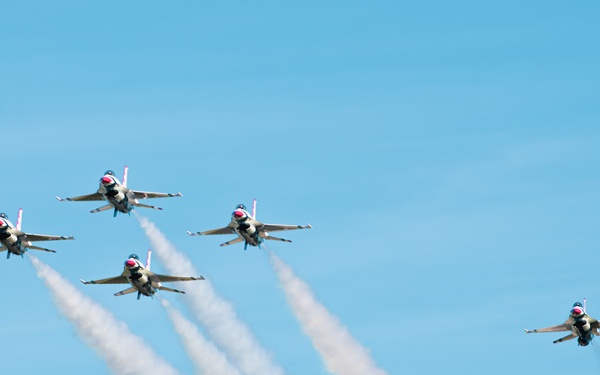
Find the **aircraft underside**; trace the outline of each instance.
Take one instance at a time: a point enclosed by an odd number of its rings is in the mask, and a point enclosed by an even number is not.
[[[116,198],[109,196],[107,193],[106,198],[115,208],[115,213],[119,212],[127,214],[134,208],[129,204],[127,198],[120,200],[114,199]]]
[[[4,247],[6,247],[7,251],[7,259],[11,257],[9,256],[12,254],[20,256],[23,256],[28,249],[24,246],[22,244],[20,240],[12,241],[10,240],[12,236],[9,235],[7,238],[2,238],[1,242]]]

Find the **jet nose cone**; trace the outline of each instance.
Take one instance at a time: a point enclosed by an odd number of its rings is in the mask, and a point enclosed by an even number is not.
[[[106,176],[105,176],[101,178],[101,182],[104,184],[108,184],[112,182],[112,179]]]
[[[4,226],[5,224],[6,223],[2,220],[0,220],[0,227]]]
[[[126,267],[131,268],[135,266],[136,264],[137,263],[133,260],[129,259],[125,262]]]
[[[240,218],[244,217],[244,213],[242,211],[238,210],[236,210],[235,212],[234,210],[233,216],[239,219]]]
[[[576,308],[573,308],[572,312],[574,315],[578,315],[582,314],[583,310],[578,307],[574,307]]]

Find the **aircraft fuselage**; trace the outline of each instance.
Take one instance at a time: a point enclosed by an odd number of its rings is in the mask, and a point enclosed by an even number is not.
[[[594,336],[592,328],[590,324],[585,317],[578,319],[573,319],[572,328],[573,326],[573,332],[578,336],[577,341],[580,346],[585,346],[589,345],[592,340]]]
[[[129,198],[128,196],[130,191],[127,187],[120,185],[116,184],[106,185],[101,182],[98,191],[116,210],[122,213],[129,213],[133,208],[129,203]]]
[[[27,250],[27,246],[28,242],[24,243],[13,233],[7,230],[5,231],[0,231],[0,241],[2,245],[6,247],[9,252],[16,255],[23,255]]]
[[[127,279],[134,288],[140,293],[145,296],[151,296],[156,293],[157,289],[152,285],[152,282],[149,278],[146,270],[140,267],[134,268],[130,268],[126,266],[125,269],[125,275]]]
[[[6,248],[8,252],[17,255],[24,255],[31,243],[27,241],[20,239],[16,233],[23,233],[16,230],[14,226],[6,219],[1,219],[3,224],[0,228],[0,242]]]
[[[260,232],[258,228],[262,227],[262,223],[248,216],[241,219],[236,219],[234,215],[232,218],[232,226],[235,232],[244,239],[246,243],[252,246],[259,246],[263,240],[260,236]]]

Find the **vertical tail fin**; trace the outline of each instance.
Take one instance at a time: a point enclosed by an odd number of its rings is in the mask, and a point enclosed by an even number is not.
[[[252,217],[254,219],[256,219],[256,199],[253,200]]]
[[[147,254],[146,269],[149,270],[150,270],[151,264],[151,253],[152,253],[151,249],[149,249]]]
[[[21,207],[18,212],[18,214],[16,224],[16,229],[20,231],[21,230],[22,222],[22,218],[23,210]]]
[[[587,314],[586,305],[586,299],[584,296],[583,301],[583,309],[585,314]]]
[[[124,173],[123,177],[122,186],[127,187],[128,170],[128,166],[125,166],[124,169]]]

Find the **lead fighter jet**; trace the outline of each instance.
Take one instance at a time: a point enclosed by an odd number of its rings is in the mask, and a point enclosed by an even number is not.
[[[0,242],[3,244],[0,247],[0,251],[7,251],[7,260],[13,254],[23,256],[26,251],[30,249],[56,253],[56,251],[45,248],[34,246],[32,242],[42,241],[65,240],[73,240],[74,236],[61,236],[37,234],[32,234],[21,231],[23,209],[19,209],[16,226],[9,221],[7,215],[3,213],[0,213]]]
[[[125,166],[124,171],[123,184],[118,180],[112,170],[107,170],[102,178],[100,179],[98,191],[96,193],[69,198],[64,199],[57,196],[56,199],[60,201],[99,201],[104,200],[109,201],[107,205],[98,208],[90,211],[92,213],[108,210],[114,207],[114,217],[119,212],[129,214],[134,207],[141,207],[162,210],[162,208],[140,203],[138,199],[155,198],[161,198],[183,196],[179,191],[175,194],[167,193],[148,192],[142,191],[132,190],[127,187],[128,166]]]
[[[293,225],[271,224],[266,224],[256,220],[256,200],[253,200],[253,206],[252,215],[248,212],[243,204],[239,204],[232,214],[230,223],[227,227],[201,232],[193,233],[189,231],[187,233],[192,236],[205,235],[237,234],[239,236],[235,239],[224,243],[219,246],[225,246],[244,241],[244,250],[246,250],[248,245],[260,247],[260,244],[265,240],[276,240],[286,242],[292,242],[291,240],[270,236],[268,232],[282,231],[311,228],[313,227],[309,224],[305,225]]]
[[[122,291],[115,293],[115,297],[136,292],[138,301],[142,295],[151,297],[159,290],[185,294],[184,291],[169,288],[162,286],[161,282],[168,282],[204,280],[204,276],[196,277],[190,277],[163,275],[153,273],[150,270],[151,250],[148,250],[147,262],[145,267],[140,261],[136,254],[131,254],[124,264],[124,270],[120,276],[113,277],[97,280],[88,281],[80,280],[83,284],[125,284],[130,283],[131,287]]]
[[[599,326],[599,322],[595,319],[587,315],[585,308],[586,299],[583,304],[575,302],[568,318],[564,324],[540,329],[530,330],[524,330],[527,333],[554,332],[571,331],[570,334],[557,340],[553,341],[553,343],[557,343],[577,338],[578,344],[580,346],[585,346],[589,345],[595,336],[600,336]]]

